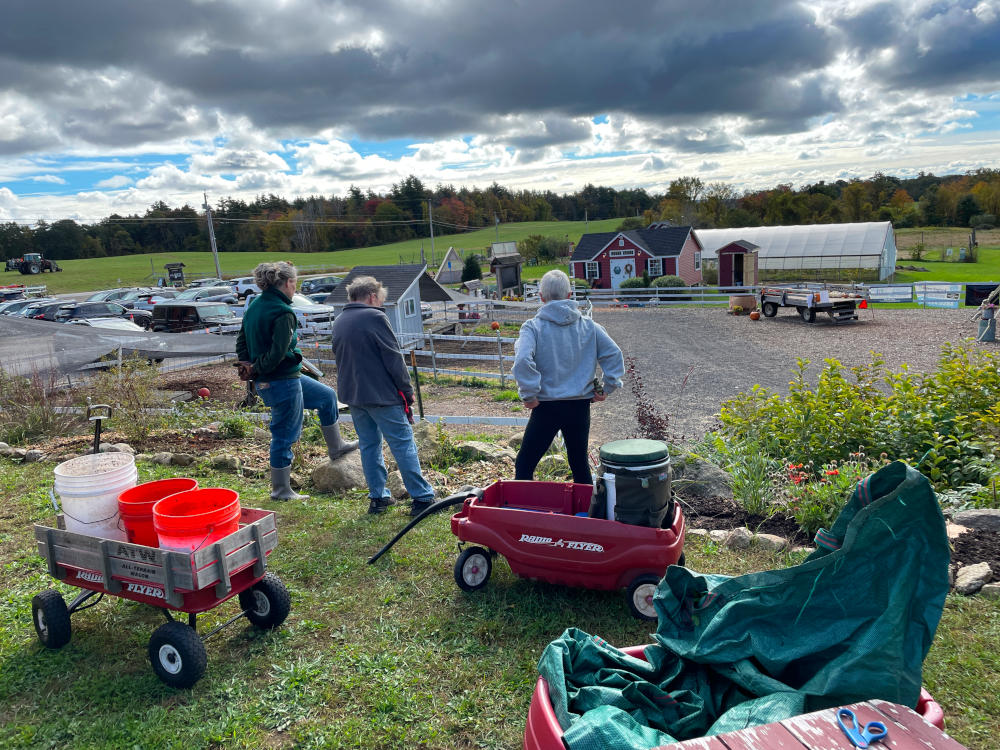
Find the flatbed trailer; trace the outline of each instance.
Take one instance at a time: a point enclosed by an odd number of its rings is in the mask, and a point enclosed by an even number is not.
[[[794,307],[804,322],[814,323],[817,313],[826,313],[834,323],[845,323],[858,320],[857,307],[865,298],[855,293],[790,287],[763,287],[760,292],[759,299],[762,315],[768,318],[775,317],[780,307]]]

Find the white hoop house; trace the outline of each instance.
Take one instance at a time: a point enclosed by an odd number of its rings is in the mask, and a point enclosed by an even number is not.
[[[891,222],[867,222],[861,223],[755,227],[694,230],[703,248],[702,261],[718,262],[717,250],[733,241],[744,240],[759,246],[759,269],[766,272],[809,270],[841,270],[862,269],[876,271],[880,280],[885,280],[894,272],[896,261],[896,246]]]

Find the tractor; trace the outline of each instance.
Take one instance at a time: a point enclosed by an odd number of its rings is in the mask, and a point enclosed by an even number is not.
[[[39,253],[25,253],[22,258],[13,258],[6,261],[5,271],[18,270],[21,274],[28,275],[33,275],[45,272],[43,271],[55,272],[63,270],[56,262],[45,258]]]

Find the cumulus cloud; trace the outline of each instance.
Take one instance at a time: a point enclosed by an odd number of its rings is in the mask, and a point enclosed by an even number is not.
[[[95,183],[95,187],[109,189],[119,189],[127,186],[133,184],[133,180],[127,176],[121,175],[117,175],[101,180]]]

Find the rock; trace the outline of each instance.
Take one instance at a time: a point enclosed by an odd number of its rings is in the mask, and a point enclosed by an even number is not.
[[[34,449],[26,451],[26,452],[23,458],[23,463],[30,463],[40,461],[45,458],[45,454],[41,450]]]
[[[563,478],[569,470],[567,459],[564,456],[555,454],[549,454],[542,457],[536,468],[536,474],[538,477],[551,478]]]
[[[303,482],[301,476],[297,473],[293,471],[289,476],[289,486],[293,489],[298,490],[303,487]]]
[[[311,480],[314,487],[319,491],[323,492],[334,493],[367,486],[361,464],[359,451],[353,451],[335,461],[325,460],[314,467],[311,473]]]
[[[172,460],[170,464],[180,466],[188,466],[194,463],[196,459],[196,457],[192,455],[184,453],[176,453],[172,455]]]
[[[494,462],[504,458],[509,452],[492,444],[479,441],[465,441],[456,445],[456,450],[459,456],[466,460],[476,460]]]
[[[0,441],[0,451],[3,451],[9,449],[10,447],[7,443]]]
[[[964,566],[960,568],[957,574],[955,584],[955,591],[960,594],[970,595],[976,593],[988,582],[992,579],[992,571],[988,563],[983,562],[974,565]]]
[[[115,452],[127,453],[128,454],[135,455],[136,451],[127,443],[117,443],[112,445],[112,450]]]
[[[726,546],[736,549],[746,549],[750,547],[753,540],[753,533],[746,527],[740,527],[730,531],[725,541]]]
[[[968,530],[967,527],[952,523],[946,523],[946,533],[949,540],[953,541],[960,535]]]
[[[99,446],[99,452],[102,453],[117,452],[113,444],[105,442],[101,442]]]
[[[3,445],[6,447],[0,448],[0,456],[7,457],[9,458],[14,456],[15,452],[15,449],[6,444]]]
[[[791,552],[796,553],[811,553],[815,549],[814,547],[800,546],[794,546],[791,550]]]
[[[387,486],[392,497],[397,500],[408,497],[408,492],[405,487],[401,473],[397,470],[389,474],[387,478]]]
[[[159,452],[152,455],[152,462],[163,465],[171,465],[173,458],[173,454],[169,452]]]
[[[253,430],[252,437],[256,440],[260,440],[269,441],[271,437],[270,432],[268,429],[261,428],[256,426]]]
[[[761,548],[777,552],[782,552],[788,548],[789,542],[783,537],[771,534],[762,533],[754,534],[753,543]]]
[[[687,536],[708,537],[710,533],[705,529],[696,528],[694,529],[687,529],[685,533]]]
[[[461,473],[461,470],[457,466],[451,465],[446,470],[446,474],[453,477]]]
[[[27,449],[19,448],[14,448],[13,451],[12,457],[19,459],[24,459],[27,454]]]
[[[673,475],[672,486],[673,490],[679,494],[691,498],[722,498],[728,500],[733,500],[732,478],[729,474],[713,464],[692,456],[688,456],[684,459],[672,464]]]
[[[418,452],[422,459],[429,460],[440,448],[441,443],[436,425],[423,420],[416,423],[413,427],[413,432]]]
[[[724,530],[710,530],[708,533],[709,538],[714,542],[721,544],[725,542],[731,532]]]
[[[240,460],[235,456],[225,454],[216,456],[211,459],[211,467],[224,471],[238,471],[240,468]]]
[[[981,596],[993,599],[1000,598],[1000,583],[987,583],[980,589],[979,593]]]
[[[968,528],[980,530],[995,531],[1000,531],[1000,510],[996,509],[972,509],[954,513],[953,520],[955,524]]]
[[[511,436],[507,441],[507,445],[512,449],[516,451],[520,449],[520,447],[523,442],[524,433],[523,431]]]
[[[265,469],[253,467],[242,466],[241,473],[244,477],[253,478],[261,477],[268,473]]]
[[[144,453],[140,453],[135,455],[135,462],[150,462],[153,460],[154,454]]]

